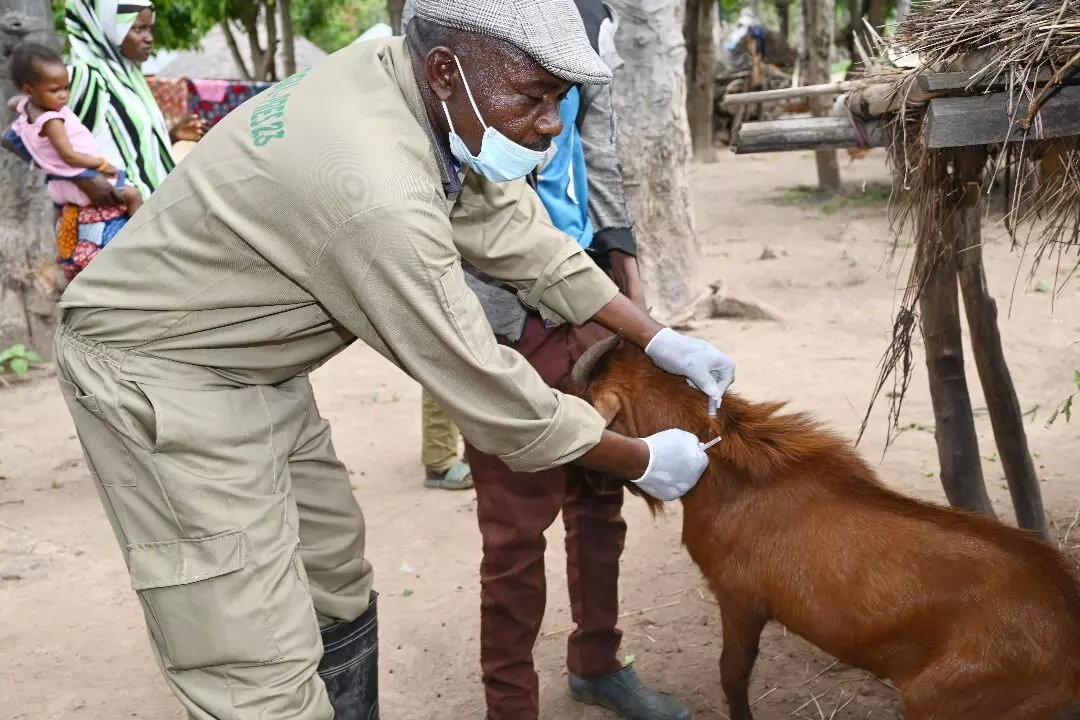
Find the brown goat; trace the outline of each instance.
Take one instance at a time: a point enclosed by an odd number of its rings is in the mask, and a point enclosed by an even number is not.
[[[657,369],[640,350],[614,338],[595,346],[575,366],[575,381],[614,429],[638,438],[675,426],[694,433],[704,442],[720,435],[723,439],[709,451],[710,465],[696,487],[683,498],[683,542],[719,601],[724,639],[719,673],[733,720],[752,720],[747,689],[764,624],[773,619],[845,663],[890,680],[900,692],[908,720],[1080,720],[1080,587],[1062,553],[1037,537],[984,516],[908,498],[885,487],[851,445],[804,414],[779,414],[783,404],[754,404],[733,393],[726,394],[717,418],[708,418],[704,397],[681,378]],[[654,512],[661,502],[647,497]]]

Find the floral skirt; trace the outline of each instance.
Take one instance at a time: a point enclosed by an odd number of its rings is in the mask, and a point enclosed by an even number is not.
[[[73,205],[64,205],[57,226],[57,262],[69,283],[111,241],[127,221],[125,206],[87,207],[80,207]]]

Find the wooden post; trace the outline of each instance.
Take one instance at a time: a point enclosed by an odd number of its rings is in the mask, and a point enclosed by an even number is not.
[[[1049,541],[1051,536],[1045,515],[1038,478],[1028,446],[1021,408],[1004,355],[997,319],[996,303],[988,289],[983,261],[981,231],[983,200],[981,177],[986,155],[985,148],[956,152],[955,168],[964,186],[962,199],[954,220],[958,242],[959,275],[976,367],[981,381],[1002,466],[1005,473],[1018,523],[1023,528],[1037,532]]]
[[[947,497],[951,505],[995,516],[984,482],[971,402],[965,375],[957,285],[957,268],[951,259],[930,277],[920,299],[921,324],[925,345],[926,361],[935,420],[935,438],[938,450],[941,479]]]

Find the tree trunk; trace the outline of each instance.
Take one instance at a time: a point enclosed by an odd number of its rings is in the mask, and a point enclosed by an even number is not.
[[[776,4],[776,8],[779,20],[780,29],[780,33],[786,42],[790,42],[791,0],[778,0]]]
[[[264,12],[265,24],[267,32],[267,41],[266,46],[259,69],[259,79],[271,82],[278,80],[277,74],[276,55],[278,47],[277,16],[274,0],[265,0]]]
[[[714,94],[716,70],[716,55],[712,30],[716,4],[715,0],[688,0],[684,32],[687,49],[687,75],[689,82],[687,107],[694,157],[698,161],[711,162],[716,160],[713,144],[713,128]]]
[[[808,23],[809,57],[806,84],[823,84],[829,82],[834,33],[834,19],[835,7],[834,0],[803,0],[811,5],[808,9]],[[835,150],[826,150],[815,153],[820,188],[831,191],[840,190],[841,181],[838,158]],[[811,106],[814,116],[827,116],[831,108],[832,100],[829,96],[811,98]]]
[[[220,24],[233,60],[236,67],[240,73],[243,80],[249,81],[253,80],[252,72],[247,67],[239,50],[239,47],[234,32],[230,25],[230,20],[224,19]]]
[[[63,281],[54,261],[56,250],[52,206],[43,182],[43,175],[6,150],[0,150],[0,351],[14,344],[27,344],[46,357],[51,355],[51,342],[58,318],[56,304]],[[51,7],[48,0],[0,0],[0,58],[8,58],[12,49],[21,42],[34,41],[58,47],[53,31]],[[6,133],[14,118],[5,101],[17,93],[5,68],[0,79],[0,133]]]
[[[402,35],[401,23],[405,0],[387,0],[387,6],[391,27],[395,35]]]
[[[800,33],[798,47],[799,85],[807,85],[812,84],[807,77],[811,43],[810,34],[810,22],[811,4],[816,0],[798,0],[800,15]]]
[[[965,189],[954,219],[954,225],[958,240],[959,276],[976,367],[980,378],[1002,467],[1006,477],[1018,523],[1021,527],[1036,532],[1049,541],[1051,537],[1044,510],[1039,481],[1028,446],[1021,408],[1005,358],[997,320],[997,305],[988,289],[983,262],[981,227],[983,213],[982,170],[987,154],[983,149],[958,151],[955,166]]]
[[[862,16],[862,10],[863,4],[862,0],[847,0],[847,6],[850,22],[850,31],[847,37],[848,50],[853,69],[859,60],[859,56],[856,50],[856,36],[861,42],[864,36],[861,33],[863,29]],[[865,41],[862,48],[867,49]]]
[[[624,63],[616,72],[613,85],[614,102],[620,125],[620,138],[625,184],[639,246],[639,261],[646,294],[655,316],[662,321],[693,301],[696,285],[695,271],[701,250],[693,226],[693,214],[688,175],[691,143],[686,113],[685,58],[682,18],[685,0],[612,0],[620,19],[615,43]]]
[[[867,13],[868,22],[882,35],[886,19],[888,4],[888,0],[868,0]]]
[[[296,73],[297,69],[295,55],[295,34],[291,12],[292,0],[278,0],[280,10],[281,38],[283,46],[283,53],[284,75],[288,77]]]

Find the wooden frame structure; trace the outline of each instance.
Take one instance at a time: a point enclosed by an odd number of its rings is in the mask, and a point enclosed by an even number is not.
[[[942,484],[950,504],[994,516],[983,476],[962,347],[961,297],[978,375],[985,397],[996,444],[1019,525],[1050,539],[1040,486],[1028,444],[1022,412],[1005,356],[997,321],[997,306],[988,288],[982,253],[983,175],[991,146],[1040,139],[1080,137],[1080,75],[1038,77],[1055,91],[1032,98],[1016,98],[1008,90],[1004,78],[981,79],[970,72],[919,74],[906,97],[898,98],[895,77],[884,83],[843,83],[728,96],[724,102],[732,105],[786,101],[815,94],[835,95],[847,91],[848,117],[798,118],[744,124],[732,145],[736,154],[884,146],[883,119],[905,103],[929,103],[923,131],[927,148],[941,154],[954,174],[959,202],[952,206],[938,230],[951,247],[950,258],[935,268],[922,289],[918,300],[933,409]]]

